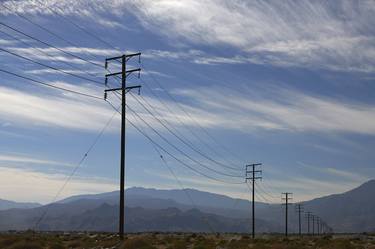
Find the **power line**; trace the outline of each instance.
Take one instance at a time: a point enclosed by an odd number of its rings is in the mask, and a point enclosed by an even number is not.
[[[221,175],[235,178],[239,178],[241,176],[229,174],[213,169],[202,163],[193,158],[183,151],[176,146],[167,139],[159,132],[154,128],[146,121],[135,112],[132,108],[128,106],[129,110],[133,112],[139,119],[151,129],[164,141],[169,145],[175,149],[177,151],[186,157],[193,162],[205,168],[206,169],[216,173],[217,174]]]
[[[52,200],[52,202],[48,205],[47,206],[45,210],[35,224],[36,229],[47,214],[51,206],[55,202],[67,185],[69,181],[70,181],[84,161],[88,156],[89,152],[90,153],[104,133],[107,128],[110,124],[115,116],[117,112],[114,112],[110,119],[100,131],[98,135],[95,138],[93,142],[86,151],[80,160],[74,168],[70,174],[65,180],[63,184],[58,191]]]
[[[93,77],[98,77],[98,76],[82,69],[72,64],[62,60],[56,60],[55,56],[47,52],[40,48],[36,47],[34,47],[29,43],[19,38],[1,30],[0,29],[0,33],[1,33],[11,38],[20,42],[25,45],[30,47],[40,52],[41,53],[45,54],[45,55],[59,63],[62,63],[72,68],[73,69],[79,70],[84,72],[87,74],[88,74]]]
[[[191,133],[194,137],[196,139],[200,142],[217,156],[220,157],[229,164],[235,165],[237,163],[229,162],[226,157],[223,156],[223,154],[218,153],[215,149],[200,136],[196,134],[196,132],[183,122],[178,115],[173,111],[171,109],[160,96],[157,95],[153,89],[149,86],[147,82],[142,79],[141,80],[143,84],[144,82],[144,85],[155,98],[156,99],[164,106],[166,110],[174,116],[175,120],[177,120],[179,124]],[[235,167],[232,167],[238,170],[242,170]]]
[[[61,14],[57,11],[47,5],[45,5],[45,7],[55,14],[59,16],[62,19],[74,26],[78,29],[84,32],[90,36],[94,38],[107,46],[115,50],[117,50],[117,48],[115,47],[110,43],[104,40],[97,35],[92,32],[89,31],[83,27],[78,24],[74,22],[70,19]],[[58,9],[61,11],[63,10],[60,7],[56,6],[54,7]],[[41,4],[43,4],[43,2],[39,0],[36,0]],[[77,11],[80,11],[78,8]]]
[[[79,45],[68,40],[54,32],[47,28],[46,28],[39,24],[35,22],[23,15],[15,11],[13,13],[30,23],[36,26],[53,36],[61,40],[74,47],[80,47]],[[3,3],[2,4],[5,8],[11,12],[13,11]],[[93,62],[89,62],[89,63],[94,64],[100,66],[102,66],[98,64]]]
[[[0,69],[1,72],[6,73],[10,75],[24,79],[45,86],[72,93],[87,97],[93,98],[96,99],[103,100],[103,98],[101,97],[96,96],[80,92],[65,88],[57,86],[47,83],[37,80],[24,76],[2,69]]]
[[[203,153],[198,149],[193,146],[187,142],[186,142],[184,138],[182,138],[178,135],[172,130],[161,120],[157,117],[140,101],[134,94],[130,93],[141,106],[156,120],[166,129],[174,136],[180,141],[194,151],[203,157],[212,162],[224,168],[234,170],[232,169],[238,170],[240,170],[239,169],[231,167],[221,163],[207,155]],[[239,174],[238,177],[241,177]]]
[[[187,168],[204,177],[217,182],[229,184],[235,184],[235,185],[239,184],[243,184],[245,182],[231,182],[222,180],[206,174],[202,172],[201,172],[178,158],[168,151],[163,147],[160,145],[153,139],[148,135],[143,132],[139,127],[130,120],[127,118],[125,119],[140,133],[144,136],[152,143],[165,153],[167,154],[182,165]],[[111,108],[115,108],[108,100],[106,101],[113,107]]]
[[[222,144],[213,136],[202,126],[197,122],[189,112],[175,99],[172,94],[169,93],[161,84],[153,75],[149,73],[150,78],[160,87],[173,102],[175,102],[178,107],[184,112],[186,116],[196,124],[212,141],[221,147],[222,147],[223,150],[227,152],[232,153],[231,151]],[[145,71],[149,72],[145,67],[143,62],[142,64],[145,69]],[[235,157],[238,158],[238,156]]]
[[[45,64],[29,58],[18,54],[2,48],[0,48],[0,51],[2,51],[12,55],[23,59],[39,65],[56,71],[81,79],[91,82],[99,84],[102,84],[102,82],[101,82],[87,78],[87,77],[82,76],[59,69],[55,67],[51,66]]]
[[[171,174],[175,179],[176,181],[187,197],[192,204],[194,208],[198,209],[198,208],[193,199],[191,195],[189,194],[188,189],[185,188],[183,184],[177,176],[173,170],[168,164],[166,160],[158,148],[152,143],[150,143],[155,151],[156,152],[163,163],[163,165],[165,165]],[[210,231],[213,233],[215,232],[214,230],[208,221],[209,220],[207,220],[203,218],[202,220],[206,223]],[[143,132],[144,132],[147,134],[144,130]],[[133,117],[135,117],[134,114]]]
[[[15,14],[19,16],[29,22],[37,26],[52,35],[72,45],[77,46],[77,45],[69,41],[46,28],[34,22],[28,18],[16,12]],[[69,20],[69,22],[78,28],[85,31],[89,34],[102,42],[103,42],[108,46],[114,48],[112,45],[104,41],[98,37],[85,30],[85,29],[80,26]],[[222,166],[229,167],[205,155],[199,151],[195,149],[194,150],[205,157],[211,161],[216,162],[214,163],[219,164]],[[58,13],[47,6],[50,10],[57,14],[61,17],[65,19],[67,19],[66,18]],[[64,72],[63,70],[60,70],[56,68],[50,67],[48,68],[50,68],[57,71]],[[87,80],[87,78],[76,75],[71,74],[67,73],[70,75],[77,77],[84,78]],[[3,4],[6,9],[10,10],[8,7]],[[185,110],[183,110],[186,114],[190,116]],[[38,63],[40,65],[46,66],[46,65]],[[4,25],[10,28],[12,28],[7,25]],[[27,59],[24,57],[20,57],[25,59]],[[32,62],[36,63],[35,61]]]
[[[41,40],[22,31],[13,27],[2,22],[0,22],[0,25],[2,25],[7,28],[12,30],[29,38],[33,40],[43,44],[47,46],[55,49],[65,54],[80,60],[98,67],[102,68],[102,65],[99,64],[86,59],[82,57],[66,51],[62,49]]]

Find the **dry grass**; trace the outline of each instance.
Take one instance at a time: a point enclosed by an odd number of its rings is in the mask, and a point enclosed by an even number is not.
[[[375,236],[338,236],[332,237],[328,236],[324,237],[306,237],[302,238],[296,237],[291,237],[287,239],[280,236],[275,236],[267,235],[253,240],[248,236],[225,234],[221,235],[203,234],[185,234],[181,233],[171,234],[150,233],[140,234],[128,234],[121,243],[117,235],[108,233],[39,233],[25,232],[23,233],[14,233],[0,234],[0,248],[3,249],[85,249],[93,248],[92,249],[116,248],[121,249],[318,249],[375,249]]]

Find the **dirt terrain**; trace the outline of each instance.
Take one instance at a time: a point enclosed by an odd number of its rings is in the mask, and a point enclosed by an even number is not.
[[[122,242],[116,234],[104,233],[38,233],[28,232],[16,233],[0,233],[0,249],[43,249],[90,248],[103,249],[105,248],[148,249],[240,249],[244,248],[263,249],[302,249],[306,248],[333,249],[375,249],[375,235],[341,235],[313,237],[307,236],[303,237],[291,236],[287,239],[279,235],[260,235],[254,241],[247,235],[243,235],[223,234],[219,235],[205,234],[193,234],[179,233],[169,234],[153,233],[131,234],[126,235]]]

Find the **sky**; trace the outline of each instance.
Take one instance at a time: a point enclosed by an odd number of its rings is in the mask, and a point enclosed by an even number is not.
[[[140,64],[136,57],[128,61],[128,68],[142,68],[140,80],[135,73],[127,78],[127,85],[142,85],[141,92],[133,91],[127,94],[126,159],[126,185],[165,189],[192,188],[242,198],[250,197],[249,189],[244,182],[246,164],[261,162],[262,180],[257,182],[257,201],[278,203],[282,192],[293,192],[295,202],[346,191],[375,177],[375,83],[375,1],[297,1],[151,0],[59,0],[21,0],[0,2],[0,199],[46,203],[72,195],[112,191],[119,188],[120,116],[115,110],[121,103],[112,92],[107,98],[114,108],[102,100],[47,87],[5,72],[10,72],[42,82],[102,98],[104,90],[105,58],[136,52],[142,52]],[[109,71],[114,72],[121,70],[119,62],[111,61]],[[111,77],[108,87],[119,87],[118,82]]]

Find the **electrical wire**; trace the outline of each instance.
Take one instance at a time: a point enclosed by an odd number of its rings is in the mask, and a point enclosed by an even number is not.
[[[163,164],[169,171],[176,181],[180,187],[180,188],[188,198],[192,205],[195,209],[199,209],[194,201],[192,197],[188,191],[189,190],[185,188],[183,184],[177,176],[173,170],[168,164],[166,160],[160,151],[154,144],[149,141],[149,142],[152,146],[152,147],[155,151],[163,163]],[[205,222],[209,229],[212,233],[216,233],[215,232],[208,220],[208,219],[205,218],[201,219]],[[143,130],[144,133],[147,134],[147,132]],[[135,117],[134,113],[133,115],[132,113],[133,117]]]
[[[221,163],[207,155],[203,153],[199,150],[187,142],[187,141],[177,134],[171,129],[161,120],[150,111],[138,98],[138,97],[130,92],[130,94],[152,117],[156,120],[167,130],[175,137],[189,148],[208,160],[224,168],[232,170],[236,170],[241,171],[237,168],[234,168],[227,165]],[[144,97],[143,99],[142,97],[143,101],[145,101]]]
[[[90,32],[83,28],[79,25],[71,21],[52,9],[50,7],[46,6],[47,8],[62,18],[81,30],[86,32],[88,34],[110,47],[116,49],[113,45],[106,42]],[[15,14],[27,21],[37,26],[52,35],[68,43],[69,44],[77,47],[77,44],[73,43],[69,41],[52,31],[34,22],[28,18],[16,12],[15,13]],[[223,166],[227,167],[227,166],[207,156],[203,156],[205,157],[211,161],[212,161]],[[63,70],[59,70],[55,68],[51,67],[48,68],[50,68],[57,71],[64,72]],[[3,4],[4,7],[10,11],[11,11],[7,6]],[[74,76],[76,77],[84,78],[88,79],[86,77],[82,77],[77,75]],[[199,150],[193,149],[197,152],[202,155],[204,154],[200,152],[197,151]],[[12,28],[7,25],[4,25],[10,28]],[[183,111],[187,114],[188,114],[185,110]],[[22,57],[20,57],[24,59],[26,58]],[[37,63],[40,65],[42,64]],[[70,74],[71,75],[73,76],[74,75]]]
[[[126,119],[134,128],[162,151],[167,154],[175,160],[185,167],[202,176],[208,179],[218,182],[229,184],[235,184],[235,185],[239,184],[243,184],[243,182],[232,182],[223,180],[206,174],[202,172],[201,172],[178,158],[168,151],[163,147],[160,145],[153,139],[148,135],[143,132],[138,126],[126,117]],[[107,99],[107,103],[108,103],[113,107],[111,108],[116,108],[110,103]],[[118,111],[119,115],[120,114],[122,113]],[[128,104],[127,107],[129,107]]]
[[[213,136],[202,126],[197,122],[187,110],[177,101],[173,95],[169,93],[155,77],[150,73],[148,73],[149,76],[166,94],[185,114],[188,118],[194,122],[206,135],[208,137],[216,144],[220,146],[226,152],[234,154],[233,153],[233,152],[227,148],[221,143]],[[145,66],[143,62],[142,65],[145,71],[149,72],[149,71]],[[238,158],[238,156],[235,157]]]
[[[164,141],[169,145],[175,149],[177,151],[193,162],[203,167],[208,170],[216,173],[217,174],[230,177],[237,178],[242,178],[242,176],[230,174],[213,169],[202,163],[198,161],[180,149],[175,145],[172,143],[167,139],[159,132],[154,128],[137,113],[128,105],[127,104],[128,109],[132,112],[145,124],[156,134]]]
[[[6,8],[7,10],[15,14],[28,22],[41,29],[53,36],[63,41],[71,46],[76,47],[80,47],[79,45],[68,40],[54,32],[47,28],[46,28],[39,24],[35,22],[23,15],[15,11],[13,12],[12,11],[10,8],[5,5],[5,3],[2,3],[2,6]],[[102,65],[90,61],[86,61],[89,62],[91,64],[96,65],[102,67]]]
[[[0,33],[1,33],[27,46],[36,50],[54,60],[59,63],[62,63],[76,70],[82,71],[91,76],[96,78],[98,75],[93,74],[78,67],[74,65],[63,60],[56,60],[56,56],[52,55],[49,53],[40,48],[36,47],[34,47],[29,43],[26,41],[1,30],[0,29]]]
[[[82,57],[66,51],[62,49],[41,40],[24,32],[9,25],[4,23],[5,22],[0,22],[0,26],[1,25],[16,32],[25,36],[44,45],[55,49],[67,55],[75,58],[98,67],[103,68],[103,66],[97,63],[95,63],[86,59]]]
[[[217,156],[223,159],[229,165],[235,165],[237,164],[233,162],[229,162],[229,160],[221,154],[219,153],[208,143],[192,129],[182,121],[178,114],[177,114],[173,111],[171,109],[159,95],[155,93],[155,92],[148,84],[145,80],[141,79],[141,81],[143,84],[154,97],[168,112],[174,116],[175,120],[191,134],[197,140],[202,144],[209,150],[215,154]],[[233,166],[233,168],[237,168],[235,167]]]
[[[92,32],[89,31],[80,25],[74,22],[70,19],[61,14],[57,11],[47,5],[45,5],[45,7],[56,15],[60,17],[60,18],[74,26],[81,31],[85,32],[88,35],[102,43],[111,48],[117,51],[118,49],[115,47],[110,43],[104,40],[97,35]],[[58,9],[61,11],[63,11],[60,7],[56,6],[54,7]],[[40,3],[41,4],[43,4],[43,2],[39,0],[36,1]],[[80,11],[78,8],[77,11]]]
[[[51,66],[48,65],[37,61],[24,56],[18,54],[2,48],[0,48],[0,51],[6,52],[7,53],[20,58],[31,62],[38,65],[54,70],[71,76],[77,78],[81,79],[98,84],[102,85],[103,83],[99,81],[93,80],[86,77],[82,76],[72,73],[68,72],[58,68]]]
[[[0,69],[0,72],[6,73],[13,76],[27,80],[44,86],[49,87],[60,90],[65,91],[71,93],[77,94],[83,96],[101,100],[104,98],[80,92],[65,88],[57,86],[47,83],[37,80],[15,73],[8,71],[9,70]]]
[[[47,214],[49,210],[53,203],[55,203],[57,199],[63,191],[69,182],[83,163],[88,156],[88,155],[93,149],[108,127],[116,115],[118,113],[115,111],[109,120],[100,131],[93,141],[93,142],[86,151],[82,157],[69,175],[68,175],[63,184],[58,191],[52,200],[52,202],[46,206],[45,210],[35,224],[34,227],[36,229]],[[115,110],[117,110],[117,112],[120,107]]]

